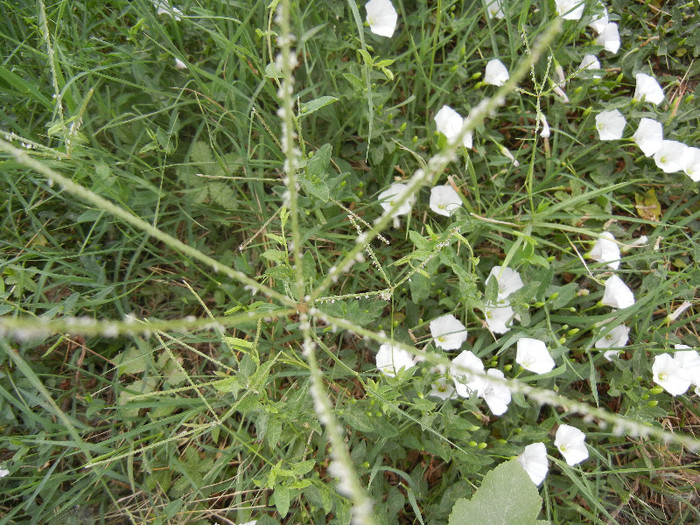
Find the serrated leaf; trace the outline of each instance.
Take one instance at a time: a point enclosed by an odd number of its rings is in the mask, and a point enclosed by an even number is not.
[[[479,489],[475,493],[470,500],[463,498],[458,500],[455,504],[449,518],[449,525],[536,525],[540,522],[536,519],[542,506],[542,500],[536,487],[518,461],[514,459],[500,465],[486,474]]]
[[[276,262],[280,262],[285,260],[286,256],[285,252],[280,250],[270,249],[272,250],[267,250],[261,254],[263,258],[272,261]]]
[[[323,96],[318,98],[302,104],[300,111],[300,116],[306,116],[317,111],[322,108],[331,104],[339,100],[338,98],[331,96]]]

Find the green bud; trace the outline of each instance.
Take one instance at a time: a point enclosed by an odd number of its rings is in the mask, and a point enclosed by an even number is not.
[[[406,122],[403,122],[400,127],[400,131],[403,132],[405,131],[407,124]]]
[[[574,328],[570,330],[567,333],[568,336],[572,336],[578,333],[581,330],[578,328]]]
[[[486,442],[482,442],[478,444],[478,449],[482,450],[486,448],[488,446]]]
[[[558,344],[564,345],[566,341],[566,337],[561,337],[558,342],[560,343]]]
[[[663,392],[663,387],[659,386],[657,386],[650,389],[649,388],[649,393],[653,395],[657,395]]]
[[[477,442],[473,441],[471,441],[467,444],[471,447],[477,447]]]
[[[647,405],[652,408],[657,406],[658,404],[658,400],[652,400],[648,402]]]
[[[646,393],[641,396],[643,400],[646,400],[650,398],[648,397],[650,397],[648,393]]]

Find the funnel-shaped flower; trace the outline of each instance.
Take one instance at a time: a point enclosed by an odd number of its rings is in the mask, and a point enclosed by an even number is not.
[[[502,86],[509,78],[509,72],[505,65],[499,59],[492,59],[486,65],[484,77],[484,82],[491,85],[498,86]]]
[[[449,143],[453,143],[461,130],[464,120],[457,111],[446,105],[444,105],[437,113],[434,118],[437,128],[437,130],[445,136]],[[465,148],[472,148],[472,135],[470,131],[463,137],[463,144]]]
[[[681,171],[683,170],[683,160],[687,150],[688,146],[678,141],[667,140],[663,140],[660,146],[655,153],[653,158],[657,166],[666,173],[671,173]]]
[[[618,269],[620,261],[620,249],[612,233],[606,231],[602,233],[594,245],[589,255],[594,261],[605,263],[612,269]]]
[[[451,216],[458,208],[462,206],[462,201],[458,193],[449,185],[441,185],[432,187],[429,205],[431,210],[436,213],[443,216]]]
[[[488,327],[493,333],[499,334],[503,334],[507,332],[511,329],[512,321],[514,317],[514,311],[507,301],[496,305],[487,304],[484,310],[485,320]]]
[[[585,445],[585,434],[580,430],[567,424],[562,424],[557,430],[554,443],[566,461],[568,465],[573,466],[583,461],[589,457],[589,453]]]
[[[554,369],[555,363],[548,351],[544,342],[540,340],[531,338],[522,338],[517,341],[516,362],[522,366],[526,370],[539,374],[544,374]]]
[[[538,486],[543,482],[548,472],[548,461],[545,443],[539,442],[525,447],[524,451],[517,457],[520,464],[524,469],[534,484]]]
[[[393,35],[397,24],[398,16],[396,11],[390,0],[371,0],[364,5],[367,12],[367,21],[370,27],[371,32],[380,36],[389,37]]]
[[[504,300],[510,295],[520,289],[524,286],[523,282],[518,272],[508,267],[494,266],[491,270],[489,275],[486,280],[487,285],[490,279],[496,279],[498,286],[498,294],[497,299],[499,303]]]
[[[486,8],[487,16],[498,19],[502,19],[506,16],[502,8],[502,0],[492,0],[487,4]]]
[[[683,154],[682,160],[683,170],[693,181],[698,182],[700,181],[700,148],[692,147],[687,147]]]
[[[604,46],[605,50],[613,54],[618,52],[620,45],[620,39],[618,27],[617,23],[610,22],[605,26],[596,39],[596,44]]]
[[[386,190],[379,194],[378,198],[382,207],[385,211],[389,210],[402,194],[408,187],[404,184],[398,183],[394,183]],[[393,213],[392,217],[396,217],[410,213],[413,204],[415,200],[415,196],[412,196],[402,203]]]
[[[595,342],[595,347],[599,349],[614,348],[619,348],[623,347],[627,344],[629,335],[630,329],[623,324],[614,327],[603,337]]]
[[[606,141],[609,140],[617,140],[622,138],[623,132],[626,122],[626,121],[622,114],[617,110],[612,110],[610,111],[603,111],[596,116],[596,127],[598,131],[600,140]]]
[[[393,377],[402,369],[411,369],[415,364],[411,353],[397,346],[389,344],[382,344],[376,356],[376,365],[380,372],[387,376]]]
[[[499,416],[506,412],[508,406],[511,401],[511,393],[509,388],[503,383],[496,381],[490,381],[484,378],[484,385],[480,391],[479,394],[486,402],[490,410],[494,415]],[[503,379],[505,378],[504,373],[497,369],[490,369],[486,372],[488,376]]]
[[[464,325],[452,314],[448,314],[438,318],[430,322],[430,331],[436,345],[444,350],[452,350],[459,349],[467,338],[467,331]]]
[[[484,384],[483,380],[480,376],[468,373],[472,371],[483,373],[484,366],[481,360],[474,354],[470,351],[463,351],[453,359],[450,369],[450,373],[453,378],[457,394],[462,397],[468,398],[472,393],[480,391],[484,388]]]
[[[653,376],[653,380],[673,396],[684,394],[691,385],[691,380],[684,369],[680,365],[679,361],[666,352],[655,357],[652,367]]]
[[[599,79],[602,75],[597,71],[601,70],[601,65],[598,59],[594,55],[588,54],[583,57],[578,69],[583,71],[590,70],[592,71],[592,76]]]
[[[647,118],[645,117],[640,120],[637,130],[632,137],[646,157],[649,157],[653,155],[661,148],[663,140],[663,127],[661,123],[653,119]]]
[[[582,16],[585,5],[585,0],[555,0],[556,10],[557,14],[566,20],[579,20]]]
[[[635,301],[633,293],[627,285],[617,276],[617,275],[613,275],[605,281],[605,291],[600,303],[615,308],[626,308],[633,305]]]
[[[605,28],[609,22],[608,14],[607,10],[603,4],[599,3],[596,9],[596,13],[592,17],[587,27],[591,27],[599,35]]]
[[[634,100],[645,101],[657,105],[664,100],[664,95],[663,90],[654,77],[643,73],[640,73],[635,76],[636,80],[636,90],[633,98]]]

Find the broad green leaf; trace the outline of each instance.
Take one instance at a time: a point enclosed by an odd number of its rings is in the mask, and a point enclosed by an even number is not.
[[[118,367],[119,374],[135,374],[144,372],[149,364],[151,357],[149,353],[142,352],[138,347],[132,347],[113,358]]]
[[[335,102],[340,99],[332,96],[323,96],[318,98],[302,104],[300,111],[300,116],[305,116],[315,112],[322,108]]]
[[[500,465],[486,474],[480,487],[475,493],[470,500],[463,498],[456,501],[449,519],[449,525],[536,525],[544,523],[537,520],[538,515],[542,506],[542,500],[536,487],[518,461],[514,459]]]
[[[273,495],[273,500],[278,512],[282,517],[286,516],[289,510],[290,504],[290,493],[289,488],[283,485],[279,485],[275,487]]]

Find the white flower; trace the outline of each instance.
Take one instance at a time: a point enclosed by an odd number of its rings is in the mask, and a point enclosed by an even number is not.
[[[700,148],[692,147],[687,147],[683,154],[682,160],[683,170],[693,181],[698,182],[700,181]]]
[[[432,187],[429,206],[432,211],[443,216],[450,216],[462,205],[462,201],[458,193],[449,185],[442,185]]]
[[[494,415],[499,416],[506,412],[508,405],[511,401],[511,393],[509,388],[503,383],[496,381],[489,381],[485,379],[479,394],[486,402],[490,410]],[[504,373],[497,369],[489,369],[486,375],[501,379],[505,378]]]
[[[594,245],[589,254],[590,258],[598,262],[607,263],[608,266],[613,269],[618,269],[620,261],[620,249],[612,233],[606,231],[602,233]]]
[[[605,291],[600,303],[615,308],[626,308],[633,305],[635,301],[633,293],[625,283],[617,275],[613,275],[605,281]]]
[[[514,316],[514,312],[509,303],[505,302],[496,305],[488,304],[485,305],[484,313],[486,322],[489,329],[494,333],[499,334],[503,334],[507,332],[511,329],[512,321]]]
[[[589,457],[589,452],[585,445],[585,434],[580,430],[567,424],[562,424],[557,430],[554,443],[566,461],[568,465],[573,466],[583,461]]]
[[[10,471],[6,469],[1,469],[0,467],[0,478],[3,478],[9,475]]]
[[[653,119],[647,118],[645,117],[640,120],[637,130],[633,135],[633,139],[642,151],[645,156],[649,157],[655,154],[661,147],[663,140],[663,127],[661,123]]]
[[[486,280],[487,285],[491,278],[495,278],[498,285],[498,294],[497,299],[499,303],[504,300],[513,293],[522,288],[524,285],[518,272],[508,267],[494,266],[491,270],[489,275]]]
[[[603,355],[606,360],[611,362],[615,358],[619,357],[620,351],[621,350],[606,350]]]
[[[671,173],[681,171],[683,170],[683,159],[686,154],[687,146],[681,142],[669,140],[663,140],[660,147],[655,153],[653,158],[657,166],[666,173]]]
[[[599,3],[597,7],[598,12],[593,15],[588,25],[590,27],[599,35],[605,28],[609,22],[607,9],[605,7],[602,3]]]
[[[537,442],[525,447],[524,451],[517,457],[518,461],[529,476],[533,483],[538,486],[543,482],[548,472],[548,462],[546,448],[545,444],[541,442]]]
[[[642,235],[636,239],[631,243],[628,245],[624,247],[625,251],[642,246],[646,246],[648,243],[648,238],[646,235]]]
[[[468,398],[473,392],[477,392],[483,389],[484,385],[484,381],[480,376],[468,373],[469,370],[483,373],[484,366],[481,360],[474,354],[470,351],[462,351],[459,355],[454,358],[450,367],[450,373],[453,378],[457,394],[462,397]]]
[[[526,370],[539,374],[544,374],[554,369],[555,363],[548,351],[544,342],[540,340],[531,338],[522,338],[517,341],[516,362],[522,366]]]
[[[433,383],[432,388],[428,395],[433,397],[437,397],[443,400],[452,399],[456,397],[455,390],[453,386],[449,384],[447,378],[443,377],[440,377]]]
[[[406,350],[390,344],[382,344],[376,356],[376,362],[378,370],[385,375],[392,377],[396,375],[402,368],[407,370],[415,366],[412,354]]]
[[[491,0],[489,4],[486,7],[486,11],[489,17],[492,17],[498,19],[502,19],[506,16],[502,9],[502,0]]]
[[[464,325],[452,314],[448,314],[438,318],[430,322],[430,331],[436,345],[444,350],[452,350],[459,349],[467,338],[467,331]]]
[[[555,0],[557,14],[561,16],[563,19],[570,20],[579,20],[582,16],[585,5],[585,0]]]
[[[605,26],[596,39],[596,44],[604,46],[605,50],[613,54],[618,52],[620,45],[620,39],[618,27],[617,23],[610,22]]]
[[[382,207],[385,211],[389,210],[393,205],[393,204],[407,188],[406,184],[394,183],[386,190],[379,194],[378,198]],[[415,196],[412,196],[402,203],[393,213],[392,217],[396,217],[410,213],[413,204],[415,200]]]
[[[445,136],[449,143],[453,143],[461,130],[464,120],[457,111],[446,105],[444,105],[437,113],[434,118],[435,123],[436,121],[437,130]],[[472,135],[470,131],[463,137],[463,144],[465,148],[472,148]]]
[[[596,127],[598,131],[600,140],[617,140],[622,138],[623,132],[626,122],[622,114],[617,110],[613,110],[609,111],[603,111],[596,116]]]
[[[597,71],[601,69],[601,65],[599,61],[595,56],[591,54],[586,54],[583,58],[579,66],[579,70],[590,70]],[[594,73],[593,75],[595,78],[599,78],[602,76],[598,73]]]
[[[179,70],[187,69],[187,65],[179,59],[176,56],[174,67]]]
[[[653,376],[653,380],[673,396],[684,394],[691,385],[691,381],[676,359],[666,352],[655,357],[652,367]]]
[[[380,36],[391,37],[393,34],[397,25],[398,15],[390,0],[370,0],[364,5],[367,12],[367,23],[369,24],[371,32]]]
[[[603,337],[595,342],[595,348],[602,349],[623,347],[627,344],[630,330],[630,329],[623,324],[622,325],[618,325],[613,328]]]
[[[498,86],[502,86],[509,78],[509,72],[505,65],[499,59],[492,59],[486,65],[484,77],[484,82],[491,85]]]
[[[181,20],[182,11],[175,7],[170,6],[168,0],[154,0],[153,4],[156,9],[156,15],[159,16],[162,14],[166,14],[174,18],[174,20],[179,21]]]
[[[633,98],[634,100],[645,101],[657,105],[664,100],[664,95],[663,90],[654,77],[643,73],[639,73],[635,76],[636,80],[636,90]]]
[[[678,344],[673,347],[677,350],[674,354],[674,359],[686,376],[695,387],[700,387],[700,354],[686,345]]]

